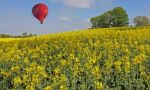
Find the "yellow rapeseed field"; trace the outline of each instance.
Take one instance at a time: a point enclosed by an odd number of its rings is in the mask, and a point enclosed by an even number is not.
[[[0,89],[3,90],[10,90],[8,89],[17,90],[65,90],[150,90],[150,27],[143,27],[141,28],[125,28],[95,29],[76,31],[55,34],[45,35],[30,38],[18,39],[0,39]]]

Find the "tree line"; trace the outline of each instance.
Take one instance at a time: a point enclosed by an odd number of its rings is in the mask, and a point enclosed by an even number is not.
[[[0,34],[0,38],[23,38],[36,36],[38,35],[36,34],[29,33],[29,34],[25,32],[20,35],[14,35],[4,34]]]
[[[128,27],[129,25],[129,20],[128,15],[125,9],[121,7],[116,7],[111,10],[107,10],[109,11],[102,13],[104,14],[98,15],[100,16],[92,17],[90,20],[92,25],[91,28],[103,28],[118,27]],[[146,16],[136,16],[133,20],[133,22],[135,25],[136,26],[150,26],[150,19]]]

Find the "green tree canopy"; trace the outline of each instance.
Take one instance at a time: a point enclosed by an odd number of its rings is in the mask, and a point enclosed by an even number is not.
[[[125,10],[121,7],[117,7],[115,8],[111,11],[112,19],[112,27],[117,27],[128,26],[129,24],[128,20],[129,22],[128,15]]]
[[[37,34],[33,34],[31,33],[29,34],[25,32],[20,35],[14,35],[4,34],[0,34],[0,38],[23,38],[30,37],[37,36]]]
[[[150,19],[146,16],[136,16],[133,20],[133,21],[135,24],[135,26],[150,26]]]
[[[127,22],[129,21],[128,16],[125,10],[121,7],[117,7],[113,9],[106,12],[101,15],[91,18],[92,29],[93,28],[98,28],[113,27],[117,27],[128,26],[129,23]]]

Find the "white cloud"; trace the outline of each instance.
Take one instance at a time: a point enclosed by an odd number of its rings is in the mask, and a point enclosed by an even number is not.
[[[60,3],[62,3],[66,5],[66,6],[80,8],[89,8],[97,6],[100,7],[111,5],[111,4],[113,0],[49,0],[52,2],[57,3],[55,2]]]
[[[53,2],[61,2],[68,6],[72,7],[81,8],[89,8],[93,5],[94,1],[92,0],[50,0]]]
[[[71,21],[71,19],[67,17],[63,16],[61,16],[60,19],[62,21],[67,22]]]
[[[62,0],[64,3],[65,4],[71,7],[84,8],[88,8],[92,6],[93,2],[92,1],[94,0]]]

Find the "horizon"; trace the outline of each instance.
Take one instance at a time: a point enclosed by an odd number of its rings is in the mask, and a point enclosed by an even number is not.
[[[0,34],[8,34],[15,35],[20,34],[24,32],[36,34],[42,34],[53,33],[70,31],[81,30],[85,29],[90,28],[90,23],[89,18],[97,16],[115,7],[123,7],[126,11],[128,14],[130,21],[130,25],[134,25],[132,19],[136,16],[148,16],[149,18],[150,12],[150,7],[149,5],[150,1],[147,0],[143,2],[141,1],[131,0],[133,1],[118,0],[112,1],[114,0],[106,0],[108,1],[102,0],[53,0],[48,0],[28,1],[22,1],[16,0],[10,1],[6,0],[2,0],[0,4],[1,8],[0,7],[1,12],[0,17],[1,18],[0,25],[1,23],[0,30]],[[38,3],[45,3],[49,8],[49,13],[43,24],[41,25],[39,21],[33,17],[32,13],[31,11],[33,6]]]

